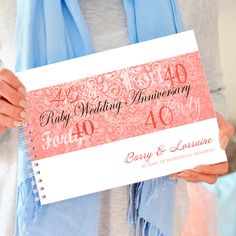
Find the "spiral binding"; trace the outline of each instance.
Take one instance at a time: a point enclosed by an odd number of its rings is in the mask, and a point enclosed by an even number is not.
[[[31,160],[35,158],[36,158],[36,154],[30,155],[35,149],[33,145],[33,139],[30,137],[31,131],[26,129],[29,127],[29,124],[25,124],[20,127],[19,132],[20,141],[24,151],[26,158],[25,160],[26,162],[27,169],[29,173],[29,176],[31,179],[32,192],[34,196],[35,201],[39,203],[40,199],[44,199],[47,197],[46,196],[43,192],[45,188],[42,186],[43,182],[42,178],[39,177],[41,173],[39,169],[39,164],[38,162],[32,163]]]

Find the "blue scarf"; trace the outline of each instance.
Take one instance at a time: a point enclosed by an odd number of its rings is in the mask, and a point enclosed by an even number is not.
[[[16,70],[19,71],[65,60],[93,53],[93,48],[87,26],[77,0],[18,0],[17,11],[16,56]],[[34,179],[30,173],[31,166],[21,145],[19,148],[19,162],[18,183],[16,217],[16,236],[34,235],[35,236],[62,236],[66,235],[73,236],[98,236],[99,220],[99,210],[100,194],[98,193],[59,202],[43,206],[37,200],[37,192],[35,192],[35,186]],[[141,228],[143,236],[172,235],[173,217],[173,209],[175,189],[175,181],[170,181],[168,176],[139,183],[130,186],[130,197],[129,206],[127,206],[127,219],[130,224],[135,224],[137,236]],[[135,43],[175,33],[182,31],[182,26],[177,4],[175,0],[124,0],[124,7],[127,19],[130,42]],[[22,136],[20,142],[25,141]]]

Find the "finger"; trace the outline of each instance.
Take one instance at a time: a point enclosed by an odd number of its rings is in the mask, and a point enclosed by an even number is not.
[[[8,116],[1,114],[0,115],[0,126],[4,126],[8,128],[19,127],[23,125],[23,122],[21,121],[15,120]]]
[[[6,127],[2,126],[0,126],[0,135],[1,135],[6,131]]]
[[[1,80],[0,81],[0,96],[1,96],[7,100],[12,104],[16,106],[21,106],[19,107],[27,108],[27,103],[26,103],[24,95],[23,95],[19,92],[18,92],[6,83],[5,81]]]
[[[230,140],[228,136],[225,135],[221,137],[220,140],[220,146],[222,150],[225,150],[228,145]]]
[[[27,112],[23,109],[19,107],[14,106],[9,103],[6,101],[0,99],[0,114],[6,115],[14,119],[15,120],[21,120],[23,121],[28,118],[28,116]]]
[[[191,170],[193,171],[204,174],[221,175],[226,174],[228,171],[229,167],[228,162],[221,162],[223,163],[219,163],[211,165],[204,165],[198,166]]]
[[[177,174],[175,174],[175,178],[181,179],[192,182],[198,182],[200,181],[205,182],[209,184],[214,184],[217,180],[217,175],[211,175],[203,174],[192,171],[184,171],[182,172],[181,172]]]
[[[184,178],[179,178],[177,179],[181,179],[186,181],[195,183],[200,182],[204,182],[210,184],[215,184],[217,181],[217,176],[211,175],[205,175],[207,176],[203,176],[198,178],[190,178],[192,177]]]
[[[23,84],[20,81],[14,74],[14,73],[7,69],[3,69],[1,70],[0,71],[0,80],[4,80],[7,84],[16,90],[17,90],[25,96],[26,94],[25,88]]]
[[[233,136],[234,132],[234,128],[231,124],[231,123],[226,120],[225,119],[221,114],[217,113],[217,119],[219,127],[219,135],[220,145],[222,149],[225,149],[227,146],[231,137]]]

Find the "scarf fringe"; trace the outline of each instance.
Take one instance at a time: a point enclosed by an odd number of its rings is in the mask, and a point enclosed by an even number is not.
[[[146,206],[147,204],[148,206],[153,199],[158,199],[158,194],[159,196],[160,191],[163,191],[163,186],[165,190],[170,185],[176,185],[178,180],[169,178],[169,176],[164,176],[159,178],[153,179],[151,181],[151,187],[150,192],[148,198],[146,202]]]
[[[139,218],[136,225],[136,231],[135,236],[141,236],[139,235],[146,236],[168,236],[165,234],[158,228],[151,223],[147,221],[142,218]]]
[[[18,200],[18,204],[21,204],[21,208],[18,208],[18,209],[17,216],[18,214],[17,220],[16,231],[20,230],[20,234],[21,232],[23,236],[27,232],[27,228],[28,226],[27,222],[31,222],[36,220],[37,218],[37,213],[40,211],[41,207],[39,200],[37,200],[38,198],[38,193],[34,191],[33,192],[32,180],[34,178],[27,178],[29,179],[25,180],[25,183],[22,183],[21,189],[25,188],[28,193],[24,198],[22,192],[19,191],[17,196]],[[32,187],[31,189],[26,189],[26,188],[26,186],[30,186]],[[33,196],[33,198],[32,199],[31,193]],[[20,224],[20,229],[18,227]]]
[[[21,208],[19,208],[17,213],[18,217],[17,216],[18,224],[16,225],[21,225],[21,231],[26,232],[27,230],[27,226],[26,222],[30,220],[35,221],[37,216],[37,213],[41,208],[38,191],[36,185],[36,181],[34,177],[31,160],[30,159],[30,154],[28,150],[28,146],[26,143],[25,134],[24,136],[24,131],[21,127],[19,130],[20,143],[21,142],[23,149],[22,151],[25,152],[25,156],[24,160],[25,164],[23,165],[24,171],[27,177],[24,181],[22,181],[19,187],[19,190],[17,194],[17,201],[21,206]]]
[[[135,225],[136,236],[168,236],[162,232],[158,227],[147,220],[139,216],[140,205],[142,194],[143,186],[144,182],[142,182],[131,185],[129,191],[129,203],[127,220],[129,225]],[[147,198],[145,202],[145,205],[149,205],[154,200],[158,200],[159,195],[160,191],[163,191],[163,187],[169,189],[167,188],[171,185],[176,185],[178,182],[178,180],[169,178],[169,176],[166,176],[162,177],[150,180],[150,191]]]
[[[141,199],[142,192],[143,182],[139,182],[141,183],[137,183],[130,185],[129,190],[129,200],[128,215],[127,220],[128,218],[128,223],[129,225],[136,224],[137,221],[138,223],[138,212]]]

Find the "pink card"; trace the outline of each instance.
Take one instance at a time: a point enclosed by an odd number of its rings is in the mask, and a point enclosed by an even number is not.
[[[218,127],[194,35],[192,31],[182,33],[79,58],[26,71],[18,74],[21,80],[27,87],[30,118],[28,121],[29,125],[23,130],[27,135],[27,140],[32,164],[41,203],[45,204],[137,182],[170,174],[202,164],[211,164],[227,160],[225,154],[220,148],[218,141]]]

